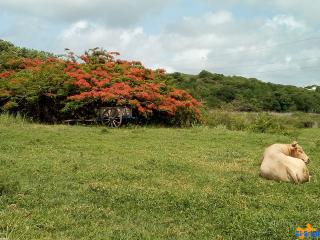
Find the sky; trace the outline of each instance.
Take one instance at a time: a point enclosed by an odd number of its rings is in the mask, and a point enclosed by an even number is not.
[[[320,1],[310,0],[196,0],[74,0],[0,0],[0,39],[10,41],[19,46],[63,54],[66,47],[79,54],[90,48],[101,47],[109,51],[117,51],[121,53],[120,58],[130,60],[139,60],[148,68],[163,68],[168,72],[182,72],[192,74],[197,74],[204,69],[212,72],[256,78],[268,82],[301,86],[320,84]]]

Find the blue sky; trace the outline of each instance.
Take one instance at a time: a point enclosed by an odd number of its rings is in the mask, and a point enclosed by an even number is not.
[[[66,46],[79,54],[89,48],[99,46],[111,51],[119,51],[123,58],[142,61],[149,68],[164,68],[169,72],[177,71],[196,74],[203,69],[228,75],[240,75],[248,77],[253,77],[266,81],[303,86],[314,84],[320,85],[320,47],[318,43],[320,39],[320,1],[306,0],[271,0],[267,1],[257,0],[223,0],[139,0],[135,1],[121,0],[115,1],[99,0],[0,0],[0,38],[10,41],[20,46],[49,51],[61,54]]]

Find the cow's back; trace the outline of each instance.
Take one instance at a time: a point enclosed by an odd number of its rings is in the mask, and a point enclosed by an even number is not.
[[[274,180],[279,181],[290,182],[287,171],[287,167],[284,161],[285,156],[279,155],[277,156],[273,154],[264,157],[260,167],[260,176],[261,176],[269,180]]]

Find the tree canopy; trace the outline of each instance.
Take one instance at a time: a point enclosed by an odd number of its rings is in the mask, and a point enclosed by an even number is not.
[[[320,113],[320,93],[317,86],[315,90],[314,90],[293,86],[269,83],[263,82],[253,78],[246,78],[239,76],[225,76],[221,74],[211,73],[204,70],[197,75],[190,75],[176,72],[172,74],[168,74],[168,82],[175,85],[179,88],[186,90],[197,99],[203,101],[203,103],[209,107],[216,108],[221,108],[239,111],[274,111],[278,112],[299,111]]]
[[[188,93],[169,84],[165,81],[166,77],[165,71],[161,69],[153,70],[145,68],[140,62],[122,60],[115,58],[120,54],[116,52],[108,52],[98,47],[85,52],[81,57],[69,51],[65,57],[61,58],[39,53],[32,57],[15,56],[6,61],[0,72],[0,105],[2,110],[22,114],[38,121],[55,122],[70,118],[87,118],[94,117],[97,113],[97,109],[104,106],[126,106],[134,110],[136,115],[141,119],[179,125],[188,125],[199,120],[200,116],[199,108],[201,104]]]

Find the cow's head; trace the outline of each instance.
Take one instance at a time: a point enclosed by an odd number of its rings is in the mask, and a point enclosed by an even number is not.
[[[295,141],[291,144],[290,149],[290,155],[293,157],[298,158],[302,160],[307,164],[309,163],[309,158],[305,153],[300,145]]]

